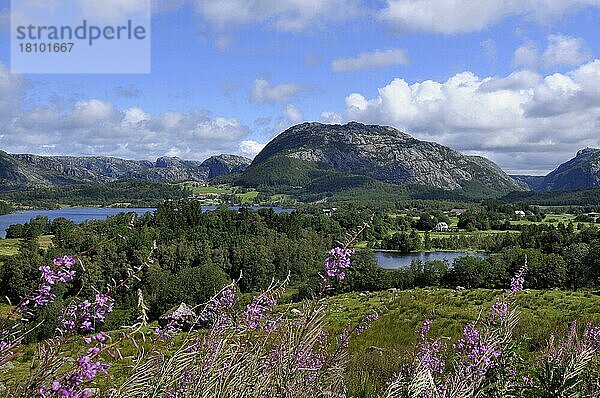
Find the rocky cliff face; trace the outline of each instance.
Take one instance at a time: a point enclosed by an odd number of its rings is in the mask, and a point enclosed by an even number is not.
[[[204,162],[194,161],[188,161],[172,157],[160,157],[156,162],[127,160],[109,157],[50,157],[25,154],[13,155],[0,151],[0,190],[21,189],[38,186],[68,185],[72,184],[96,182],[106,182],[120,180],[140,180],[158,182],[204,181],[229,172],[242,170],[250,164],[251,160],[246,158],[230,155],[224,155],[214,156]]]
[[[208,177],[210,179],[226,174],[243,171],[250,165],[250,159],[240,156],[225,154],[217,156],[213,156],[204,161],[202,165],[210,170]]]
[[[600,149],[592,148],[581,149],[577,154],[576,157],[561,165],[546,176],[513,176],[517,179],[526,183],[532,190],[541,191],[572,190],[596,187],[600,186]]]
[[[269,143],[253,161],[251,169],[274,158],[282,156],[312,162],[352,174],[365,175],[389,183],[400,185],[423,185],[450,190],[459,189],[470,184],[479,184],[484,187],[501,192],[505,192],[523,189],[521,185],[507,175],[494,163],[484,158],[467,156],[440,144],[418,140],[394,128],[375,125],[367,125],[353,122],[345,125],[328,125],[317,123],[306,123],[293,127],[282,133]]]
[[[546,176],[544,180],[544,190],[568,190],[595,187],[600,185],[600,149],[588,148],[579,151],[575,158],[561,165],[555,170]]]

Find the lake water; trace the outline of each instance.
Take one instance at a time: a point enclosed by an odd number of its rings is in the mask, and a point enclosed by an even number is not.
[[[476,256],[482,258],[488,257],[483,253],[453,252],[413,252],[409,253],[387,252],[383,252],[377,251],[375,255],[379,266],[385,269],[396,269],[409,267],[413,260],[420,260],[424,263],[428,261],[437,260],[446,260],[451,266],[455,259],[461,257],[469,255],[470,256]]]
[[[103,220],[111,216],[126,212],[136,212],[139,216],[149,212],[154,212],[155,208],[64,208],[66,209],[48,210],[33,210],[21,211],[6,215],[0,215],[0,238],[5,238],[7,229],[10,225],[17,224],[24,224],[38,216],[45,216],[51,221],[57,218],[63,217],[76,223],[81,223],[90,220]],[[272,207],[276,213],[287,212],[292,212],[292,209],[285,209],[278,207]],[[211,211],[217,209],[217,206],[202,206],[203,211]],[[233,206],[229,208],[233,210],[237,210],[241,207]],[[256,210],[263,207],[254,206],[249,208]]]

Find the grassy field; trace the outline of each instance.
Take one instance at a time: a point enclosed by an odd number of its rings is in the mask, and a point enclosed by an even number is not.
[[[0,256],[10,256],[18,254],[19,243],[19,239],[0,239]],[[38,239],[38,244],[41,249],[46,249],[52,246],[52,238],[51,234],[46,236],[40,236]]]
[[[383,311],[383,315],[368,331],[352,340],[350,345],[351,363],[347,378],[353,396],[368,397],[392,377],[409,355],[416,340],[416,332],[425,317],[434,320],[431,331],[432,336],[447,337],[450,342],[455,342],[465,325],[481,316],[485,317],[489,306],[500,292],[489,290],[458,291],[445,289],[417,289],[395,293],[384,292],[342,295],[329,299],[329,319],[333,333],[341,331],[349,322],[357,322],[365,315],[374,311]],[[600,296],[593,293],[553,291],[530,291],[519,296],[518,305],[523,314],[515,335],[523,337],[526,352],[532,353],[545,346],[546,340],[551,333],[563,334],[571,320],[600,324],[600,314],[597,309],[600,304]]]
[[[253,203],[255,198],[259,195],[259,191],[250,191],[241,194],[237,194],[237,196],[241,199],[241,203],[245,205]]]
[[[581,224],[585,226],[600,226],[600,224],[596,223],[581,222],[575,221],[576,217],[577,216],[573,214],[562,213],[558,214],[547,214],[545,218],[542,222],[535,222],[524,220],[511,221],[511,225],[521,225],[544,224],[557,226],[560,223],[567,224],[571,222],[576,225]]]
[[[212,186],[203,186],[199,183],[193,182],[183,182],[182,185],[192,190],[193,194],[197,195],[210,194],[228,194],[232,193],[232,188],[226,185]]]
[[[416,289],[396,292],[351,293],[328,298],[326,318],[331,335],[338,335],[347,327],[351,328],[366,315],[375,311],[381,312],[381,317],[362,335],[354,337],[350,343],[350,362],[346,377],[352,397],[372,397],[393,375],[406,360],[416,340],[416,332],[425,318],[433,319],[431,336],[446,337],[449,343],[455,342],[465,325],[481,316],[485,317],[489,306],[500,291],[479,289],[468,291],[458,291],[446,289]],[[589,292],[530,291],[519,294],[518,305],[522,313],[521,320],[515,334],[524,338],[525,356],[545,346],[546,338],[552,333],[563,334],[569,322],[576,319],[582,323],[589,322],[600,324],[600,314],[597,310],[600,305],[600,296]],[[136,350],[131,344],[126,344],[122,351],[125,360],[112,363],[110,379],[102,378],[101,384],[117,382],[123,378],[126,367],[130,365]],[[32,344],[26,347],[24,355],[13,361],[16,367],[13,374],[21,377],[27,374],[36,345]],[[82,348],[80,340],[76,338],[67,348],[67,352],[79,352]],[[148,345],[152,340],[151,327],[145,329]],[[0,313],[5,312],[0,306]]]

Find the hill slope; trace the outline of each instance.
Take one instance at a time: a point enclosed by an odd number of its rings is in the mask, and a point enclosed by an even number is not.
[[[512,176],[517,180],[524,182],[532,189],[538,191],[549,191],[586,189],[600,186],[600,149],[592,148],[587,148],[579,151],[575,157],[567,162],[562,164],[546,176],[542,177],[528,176]]]
[[[157,182],[205,181],[223,174],[245,169],[250,163],[250,159],[232,155],[224,155],[214,156],[203,162],[195,161],[188,161],[173,157],[160,157],[155,162],[145,161],[127,160],[110,157],[71,157],[61,156],[53,157],[23,154],[13,155],[0,151],[0,190],[19,190],[34,187],[48,187],[60,185],[69,185],[85,183],[100,183],[124,180],[135,180]]]
[[[245,185],[306,185],[333,172],[365,176],[385,183],[397,185],[422,185],[445,190],[475,190],[490,193],[503,193],[523,189],[521,185],[507,175],[496,165],[485,158],[466,156],[452,149],[436,143],[421,141],[391,127],[363,124],[352,122],[345,125],[328,125],[317,123],[304,123],[286,130],[270,142],[256,157],[240,180]]]

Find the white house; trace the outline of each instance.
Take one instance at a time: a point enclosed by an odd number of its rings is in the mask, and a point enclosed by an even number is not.
[[[439,232],[445,232],[449,230],[449,227],[447,223],[445,222],[440,222],[435,226],[435,230]]]
[[[517,217],[521,217],[521,218],[526,216],[526,213],[525,212],[521,210],[517,210],[516,212],[515,210],[515,214]]]

